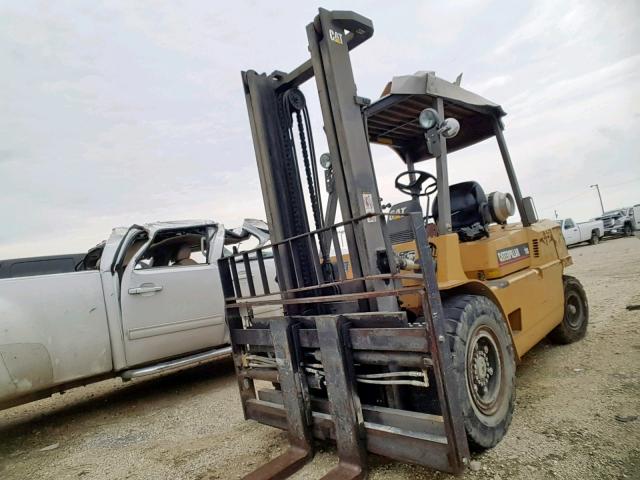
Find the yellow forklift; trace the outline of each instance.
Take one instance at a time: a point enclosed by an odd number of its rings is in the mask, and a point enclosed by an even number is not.
[[[271,244],[223,258],[219,263],[226,301],[226,313],[244,416],[288,431],[289,450],[244,477],[250,480],[287,478],[312,458],[316,440],[336,442],[339,464],[323,477],[329,480],[366,478],[368,452],[459,474],[469,462],[469,451],[494,447],[507,433],[514,409],[516,362],[546,335],[563,344],[583,338],[588,322],[588,302],[579,281],[562,273],[572,262],[557,223],[537,218],[532,198],[523,198],[504,138],[501,107],[428,71],[393,78],[375,103],[357,95],[349,53],[374,33],[371,21],[355,12],[322,10],[307,28],[310,59],[288,73],[277,70],[268,75],[246,70],[242,76],[271,240]],[[495,137],[513,192],[486,192],[473,180],[449,185],[448,154]],[[387,145],[398,154],[406,169],[396,178],[395,186],[411,198],[385,212],[379,196],[369,143]],[[299,85],[315,77],[329,153],[316,158],[309,111]],[[271,290],[264,261],[272,256],[276,264],[278,291]],[[266,317],[257,313],[263,306],[280,306],[283,315]],[[322,185],[329,193],[324,207],[320,192]],[[419,161],[430,167],[433,173],[417,169]],[[509,223],[517,208],[520,221]],[[336,220],[338,206],[342,219]]]

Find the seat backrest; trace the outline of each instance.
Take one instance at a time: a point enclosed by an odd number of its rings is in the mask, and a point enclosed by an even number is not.
[[[178,250],[176,256],[176,260],[174,264],[175,265],[183,266],[188,265],[197,265],[198,263],[194,260],[190,258],[191,252],[191,247],[187,244],[182,244]]]
[[[476,181],[467,181],[449,186],[452,218],[452,230],[458,234],[461,241],[469,241],[488,236],[488,226],[491,220],[487,198],[481,186]],[[432,212],[433,218],[437,223],[438,215],[438,195],[434,200]]]

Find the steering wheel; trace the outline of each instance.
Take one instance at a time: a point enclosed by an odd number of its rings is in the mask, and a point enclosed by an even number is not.
[[[435,176],[427,172],[416,170],[411,170],[400,173],[395,180],[395,187],[402,192],[408,195],[425,196],[429,196],[437,190],[437,180]],[[406,176],[410,177],[408,183],[401,182],[401,179]],[[428,180],[432,181],[423,190],[423,185]],[[416,177],[411,181],[411,175]]]

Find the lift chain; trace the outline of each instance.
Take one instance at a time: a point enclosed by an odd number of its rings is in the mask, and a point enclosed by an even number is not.
[[[306,130],[302,120],[302,112],[306,110],[306,101],[303,93],[298,89],[294,89],[286,92],[284,97],[289,113],[295,115],[297,124],[300,143],[307,182],[316,229],[322,228],[322,217],[319,206],[318,195],[318,188],[314,173],[312,170],[312,165],[310,159],[309,150],[307,146],[307,136],[311,132]],[[289,128],[292,129],[292,120],[288,119]]]
[[[295,115],[307,183],[313,216],[316,229],[321,229],[324,225],[321,199],[319,189],[318,175],[312,133],[306,101],[303,93],[298,89],[293,89],[286,92],[283,99],[290,114]],[[322,241],[320,246],[324,264],[329,261],[328,254],[325,250]],[[292,119],[288,117],[287,121],[290,131],[291,138],[293,138],[292,128],[293,124]]]
[[[298,129],[305,171],[307,179],[308,187],[316,229],[322,229],[322,218],[319,209],[318,199],[316,194],[317,192],[317,187],[313,179],[308,153],[304,127],[302,121],[302,116],[300,111],[296,111],[295,113]]]

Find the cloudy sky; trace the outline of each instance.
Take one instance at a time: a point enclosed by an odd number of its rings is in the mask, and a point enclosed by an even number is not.
[[[240,0],[221,4],[203,1],[175,2],[0,2],[0,258],[84,251],[107,236],[113,226],[157,220],[213,217],[231,227],[246,217],[265,218],[240,77],[240,70],[289,70],[307,58],[305,28],[318,8],[311,2],[253,2]],[[507,138],[524,193],[534,197],[539,213],[586,219],[599,213],[597,195],[588,185],[600,184],[606,209],[640,202],[640,1],[518,1],[463,0],[403,2],[322,2],[327,9],[353,9],[374,20],[375,36],[356,50],[352,57],[359,95],[376,98],[393,75],[431,69],[450,81],[463,71],[463,85],[504,106]],[[452,182],[476,178],[487,191],[508,189],[495,142],[486,142],[449,158]],[[384,201],[402,201],[403,197],[390,186],[403,165],[382,146],[372,150]],[[314,86],[305,87],[311,101]],[[316,126],[322,125],[314,107]]]

